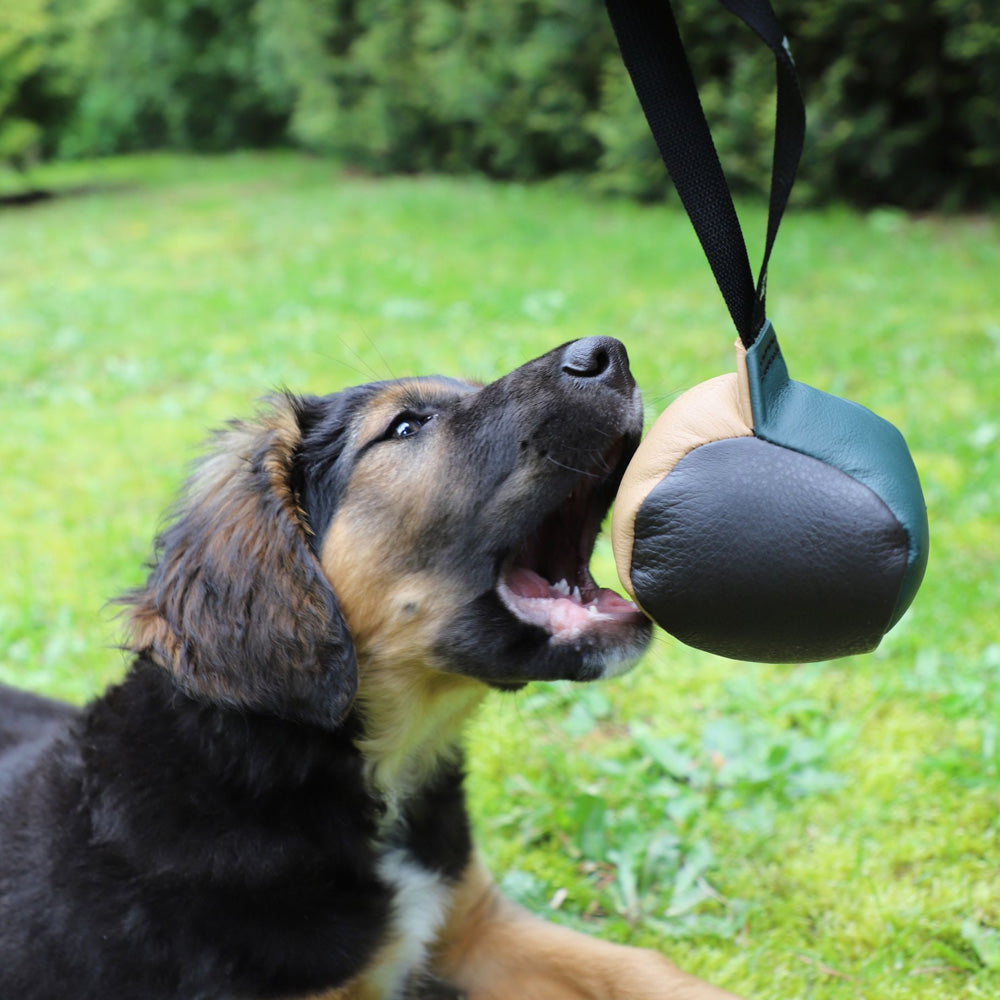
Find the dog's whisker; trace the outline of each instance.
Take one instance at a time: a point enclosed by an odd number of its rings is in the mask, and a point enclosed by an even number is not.
[[[560,468],[580,476],[597,479],[603,478],[599,472],[583,470],[559,461],[554,458],[548,453],[544,457],[549,462]]]
[[[388,379],[396,379],[397,375],[381,351],[377,344],[367,331],[362,331],[362,334],[369,345],[378,357],[381,362]]]
[[[349,365],[341,359],[337,359],[341,366],[355,373],[364,379],[379,381],[385,377],[378,372],[358,350],[344,340],[340,340],[342,348],[346,351],[357,361],[358,365]],[[380,359],[383,363],[384,367],[388,368],[380,354]],[[366,339],[371,343],[370,338],[365,334]]]

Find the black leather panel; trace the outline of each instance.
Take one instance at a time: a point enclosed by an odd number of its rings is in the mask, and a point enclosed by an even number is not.
[[[765,662],[811,662],[873,650],[887,630],[907,566],[908,537],[893,514],[875,493],[843,472],[816,459],[750,436],[708,443],[688,453],[650,493],[636,514],[631,576],[638,602],[659,625],[687,644],[732,658]]]

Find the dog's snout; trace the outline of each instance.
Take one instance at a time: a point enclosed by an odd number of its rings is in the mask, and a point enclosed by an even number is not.
[[[628,356],[623,344],[612,337],[590,337],[573,342],[565,348],[561,361],[561,370],[563,374],[575,379],[586,379],[621,392],[630,391],[635,384],[630,371]]]

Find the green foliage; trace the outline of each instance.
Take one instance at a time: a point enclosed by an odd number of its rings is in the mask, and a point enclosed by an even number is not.
[[[82,156],[151,148],[190,149],[212,151],[273,144],[283,136],[287,109],[258,84],[256,38],[250,16],[255,0],[115,0],[94,27],[89,52],[91,70],[80,94],[76,112],[60,134],[59,149],[64,156]]]
[[[921,208],[942,204],[959,205],[997,194],[1000,175],[1000,27],[995,6],[976,0],[936,0],[924,3],[890,2],[872,5],[863,0],[807,0],[791,12],[788,26],[809,96],[811,144],[804,169],[814,194],[823,198],[840,192],[860,203],[886,202]]]
[[[598,147],[584,120],[595,99],[597,71],[607,51],[607,25],[600,5],[581,6],[561,0],[515,0],[501,4],[460,4],[450,0],[382,0],[360,5],[328,0],[258,0],[257,16],[272,87],[280,92],[289,87],[296,97],[291,133],[306,146],[337,154],[375,171],[480,170],[497,177],[533,178],[592,165]]]
[[[510,773],[499,791],[510,805],[493,819],[496,833],[562,852],[592,889],[589,900],[577,897],[559,905],[565,915],[579,919],[598,913],[615,914],[633,926],[642,924],[669,938],[737,937],[745,927],[750,902],[725,896],[714,884],[721,868],[705,818],[718,810],[748,838],[772,835],[779,809],[792,800],[842,787],[845,778],[828,770],[830,753],[842,728],[822,718],[821,706],[771,699],[767,718],[751,719],[724,714],[703,721],[698,732],[663,736],[650,721],[619,722],[614,704],[602,688],[579,689],[542,685],[521,701],[525,717],[551,720],[539,751],[548,764],[539,771]],[[544,905],[544,887],[530,874],[514,867],[505,884],[509,893],[527,905]],[[575,771],[585,779],[570,789],[561,784],[561,757],[572,751]]]
[[[293,142],[372,172],[477,171],[496,178],[537,179],[560,173],[587,174],[594,189],[646,200],[662,199],[671,189],[620,58],[600,0],[506,0],[503,4],[451,0],[77,0],[21,0],[0,28],[0,156],[90,155],[145,148],[220,150]],[[915,208],[979,205],[1000,195],[1000,25],[982,0],[869,3],[865,0],[805,0],[782,10],[808,100],[810,131],[797,194],[815,203],[840,198],[864,205],[886,203]],[[714,0],[684,0],[675,4],[705,107],[730,183],[737,192],[763,190],[769,176],[773,110],[773,65],[757,38]]]
[[[44,60],[45,50],[43,39],[48,23],[44,0],[33,0],[19,7],[12,18],[4,18],[0,23],[0,160],[16,161],[27,154],[40,138],[40,127],[17,113],[16,103],[23,82],[35,74]]]
[[[839,198],[861,205],[894,204],[909,208],[954,207],[985,202],[1000,195],[1000,23],[985,3],[948,0],[871,4],[864,0],[807,0],[777,8],[789,35],[807,103],[808,134],[797,193],[801,199],[823,202]],[[675,6],[708,119],[730,183],[738,191],[761,189],[769,175],[773,122],[773,61],[758,40],[713,0],[692,0]],[[630,115],[634,100],[607,89],[597,122],[603,142],[602,173],[622,192],[657,196],[663,185],[653,168],[658,156]]]
[[[600,4],[570,4],[563,0],[520,0],[500,5],[465,4],[455,0],[386,0],[361,6],[333,0],[258,0],[261,46],[270,53],[279,91],[295,95],[292,135],[306,146],[335,153],[375,171],[478,170],[499,177],[536,178],[567,170],[592,172],[597,188],[647,199],[661,197],[669,187]],[[841,197],[865,204],[884,202],[919,208],[937,204],[964,205],[1000,192],[1000,30],[978,3],[950,0],[921,5],[869,4],[861,0],[815,0],[784,11],[809,101],[811,129],[800,192],[812,201]],[[702,97],[731,185],[738,191],[761,189],[769,175],[773,106],[773,66],[758,40],[713,0],[692,0],[677,7]]]
[[[82,43],[107,0],[90,0],[89,4],[77,6],[66,0],[20,0],[6,6],[0,19],[0,161],[22,169],[52,153],[59,134],[83,84],[87,64]]]

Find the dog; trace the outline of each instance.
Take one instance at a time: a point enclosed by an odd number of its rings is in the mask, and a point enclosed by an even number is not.
[[[147,581],[122,599],[131,661],[125,678],[82,710],[11,689],[0,690],[0,997],[9,1000],[242,1000],[250,998],[541,1000],[721,1000],[732,995],[685,974],[655,952],[602,942],[534,917],[501,897],[474,850],[463,792],[462,726],[489,689],[513,691],[535,680],[590,681],[621,674],[636,662],[650,639],[650,624],[633,604],[594,583],[588,565],[595,540],[641,432],[641,403],[624,348],[614,339],[594,337],[564,345],[485,386],[439,377],[373,383],[321,397],[277,394],[251,419],[232,423],[216,435],[160,535]]]

